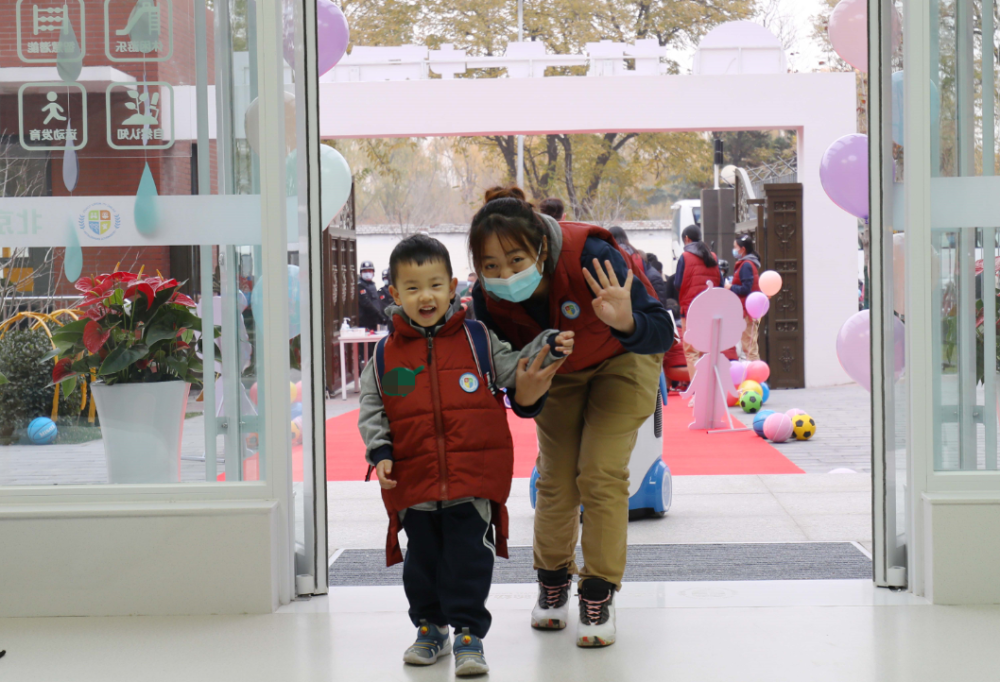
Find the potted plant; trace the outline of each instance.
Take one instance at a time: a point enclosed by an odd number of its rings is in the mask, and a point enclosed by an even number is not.
[[[52,373],[52,382],[65,384],[68,393],[80,377],[89,378],[100,421],[107,460],[109,483],[159,483],[180,481],[180,445],[190,383],[202,381],[203,361],[198,354],[203,343],[196,331],[201,328],[201,318],[191,311],[196,303],[178,290],[180,282],[160,276],[143,278],[141,269],[138,274],[120,271],[79,280],[75,287],[85,295],[78,308],[86,312],[86,317],[52,332],[53,356],[58,358]]]

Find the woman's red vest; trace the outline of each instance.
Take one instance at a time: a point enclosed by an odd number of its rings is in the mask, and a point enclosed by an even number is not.
[[[749,259],[744,258],[737,261],[734,270],[732,286],[741,285],[740,272],[741,266],[745,263],[751,266],[753,274],[753,281],[751,293],[760,291],[758,268],[754,261]],[[746,297],[741,297],[741,301],[744,309],[744,313],[746,313]]]
[[[683,279],[679,293],[679,302],[682,317],[685,317],[691,302],[700,294],[708,288],[706,282],[711,281],[714,286],[721,286],[721,274],[718,266],[708,267],[701,258],[691,252],[684,252],[682,256],[684,263]]]
[[[608,242],[621,252],[628,268],[654,299],[656,295],[644,272],[634,267],[631,257],[622,251],[608,231],[600,227],[582,223],[561,222],[563,241],[557,265],[550,279],[549,300],[549,317],[551,328],[575,332],[574,351],[557,371],[561,374],[574,372],[589,368],[626,351],[612,334],[610,328],[595,315],[592,304],[594,296],[582,273],[581,261],[587,237],[596,237]],[[487,309],[496,324],[515,348],[523,348],[544,331],[525,310],[521,304],[495,299],[484,292]]]
[[[421,503],[475,497],[493,501],[497,554],[506,558],[507,514],[505,504],[510,491],[513,472],[513,445],[502,394],[493,395],[478,372],[475,357],[464,329],[464,310],[454,314],[432,339],[427,339],[397,314],[394,320],[394,333],[387,338],[384,352],[386,373],[401,366],[417,372],[414,389],[405,396],[382,395],[382,400],[392,433],[394,462],[391,477],[398,482],[394,489],[382,489],[382,497],[390,519],[387,541],[387,566],[403,561],[398,539],[400,527],[398,512]]]

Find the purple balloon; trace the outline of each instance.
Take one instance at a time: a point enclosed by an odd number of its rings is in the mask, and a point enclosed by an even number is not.
[[[871,335],[869,310],[863,310],[851,316],[844,324],[838,334],[836,345],[838,359],[847,374],[860,385],[870,392],[871,388]],[[905,325],[898,317],[894,317],[893,328],[894,360],[894,380],[899,380],[905,368]]]
[[[731,377],[734,385],[738,386],[746,379],[746,368],[738,359],[730,362]]]
[[[746,298],[746,311],[751,318],[759,320],[769,311],[769,300],[767,296],[761,292],[753,292]]]
[[[822,187],[835,204],[852,215],[867,222],[869,217],[868,148],[868,137],[862,134],[850,134],[837,139],[824,153],[820,168],[820,176]]]
[[[333,68],[345,54],[350,38],[349,28],[346,18],[340,8],[329,0],[317,0],[317,49],[318,75],[322,76]],[[295,67],[295,32],[293,7],[291,3],[286,3],[284,8],[283,23],[283,52],[285,59],[290,66]]]

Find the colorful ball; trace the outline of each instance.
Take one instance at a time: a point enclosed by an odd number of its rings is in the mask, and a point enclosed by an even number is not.
[[[758,382],[751,380],[744,380],[739,386],[738,392],[741,394],[747,391],[753,391],[761,395],[763,393],[760,385]]]
[[[770,394],[770,390],[768,385],[765,381],[765,383],[761,383],[762,395],[762,403],[766,403],[769,399]]]
[[[753,422],[753,428],[755,432],[759,437],[763,438],[765,437],[764,430],[764,423],[769,416],[770,416],[776,413],[770,410],[760,410],[755,416]]]
[[[746,379],[762,383],[766,381],[769,377],[770,372],[768,364],[763,361],[758,360],[750,362],[746,372]]]
[[[786,411],[785,413],[791,420],[798,415],[805,414],[804,411],[797,408],[793,408]]]
[[[730,407],[736,407],[739,403],[739,396],[737,395],[727,394],[727,405]]]
[[[302,444],[303,434],[302,419],[300,415],[291,421],[291,431],[293,444]]]
[[[744,411],[749,414],[756,414],[759,410],[762,404],[762,398],[761,394],[755,391],[750,390],[743,392],[740,398],[740,405]]]
[[[798,440],[808,440],[815,435],[816,429],[816,422],[807,414],[803,413],[795,416],[792,420],[794,436]]]
[[[746,373],[746,369],[741,361],[735,360],[730,362],[730,370],[731,376],[734,386],[738,386],[747,378]]]
[[[782,443],[788,440],[793,434],[793,427],[792,420],[786,414],[780,413],[776,413],[769,416],[764,423],[764,433],[766,438],[776,443]]]
[[[27,430],[27,435],[30,442],[36,445],[44,445],[51,444],[56,438],[58,434],[58,429],[56,425],[50,418],[44,417],[38,417],[31,421]]]

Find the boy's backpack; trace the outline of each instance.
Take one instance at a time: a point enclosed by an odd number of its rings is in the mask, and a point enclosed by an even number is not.
[[[477,368],[477,372],[493,395],[497,394],[500,390],[495,384],[496,375],[493,362],[491,337],[483,322],[465,319],[464,324],[464,330],[475,360]],[[377,342],[374,355],[375,369],[375,376],[380,396],[383,395],[382,381],[386,372],[385,361],[385,343],[389,337],[384,337]],[[369,465],[365,481],[369,480],[374,467]]]

